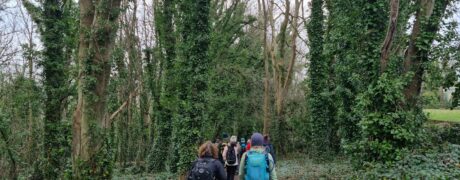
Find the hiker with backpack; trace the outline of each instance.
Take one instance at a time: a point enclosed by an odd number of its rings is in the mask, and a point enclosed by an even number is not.
[[[241,162],[239,170],[239,176],[240,180],[277,180],[277,177],[275,168],[275,164],[273,158],[270,153],[267,153],[263,145],[264,141],[264,137],[259,133],[254,133],[251,137],[251,149],[242,155]]]
[[[265,135],[264,138],[264,144],[263,144],[267,153],[271,154],[271,155],[273,158],[274,163],[276,164],[276,159],[274,147],[270,142],[270,138],[269,135]]]
[[[246,151],[246,143],[245,138],[241,138],[240,143],[241,149],[239,155],[239,159],[241,159],[242,153],[243,155]]]
[[[227,146],[224,147],[223,155],[227,172],[227,179],[229,180],[233,180],[238,166],[238,160],[239,160],[238,156],[240,147],[237,141],[237,137],[236,136],[232,136],[230,139],[230,141]]]
[[[207,141],[199,147],[198,152],[198,159],[192,163],[192,169],[188,172],[187,180],[226,180],[227,178],[226,173],[222,164],[217,160],[218,156],[218,151],[217,147],[211,141]]]

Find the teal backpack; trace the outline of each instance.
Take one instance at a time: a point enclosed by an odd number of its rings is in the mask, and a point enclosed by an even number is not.
[[[269,161],[268,154],[266,153],[260,153],[252,151],[248,151],[246,156],[245,163],[245,180],[269,180],[270,172]]]

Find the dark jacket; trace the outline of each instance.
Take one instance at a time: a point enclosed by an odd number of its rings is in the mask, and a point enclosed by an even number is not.
[[[264,147],[266,147],[266,150],[267,148],[273,158],[274,163],[276,164],[276,155],[275,150],[272,144],[270,143],[264,143]]]
[[[217,145],[218,149],[218,159],[222,164],[223,166],[225,163],[222,155],[223,151],[223,150],[226,145],[225,143],[221,143]]]
[[[227,175],[225,171],[224,167],[220,161],[212,158],[213,157],[202,157],[204,158],[200,158],[197,160],[193,162],[192,167],[193,168],[199,159],[204,159],[209,162],[211,162],[211,170],[212,170],[216,180],[227,180]]]

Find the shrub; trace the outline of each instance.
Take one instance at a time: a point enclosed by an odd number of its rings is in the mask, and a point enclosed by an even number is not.
[[[370,163],[366,164],[365,169],[353,176],[352,179],[384,179],[388,178],[393,179],[456,179],[460,178],[460,145],[452,144],[446,144],[425,153],[414,153],[405,157],[401,160],[393,163],[378,163],[374,164]]]

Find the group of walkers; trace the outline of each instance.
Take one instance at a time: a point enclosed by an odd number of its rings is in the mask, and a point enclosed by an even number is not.
[[[224,140],[217,139],[215,143],[208,141],[201,145],[198,150],[198,159],[194,161],[190,170],[187,176],[188,180],[234,180],[235,175],[239,175],[239,180],[277,180],[275,165],[276,164],[275,153],[273,146],[268,135],[263,136],[259,133],[254,133],[246,143],[245,138],[241,138],[239,143],[236,136],[231,136],[230,139],[224,135]]]

